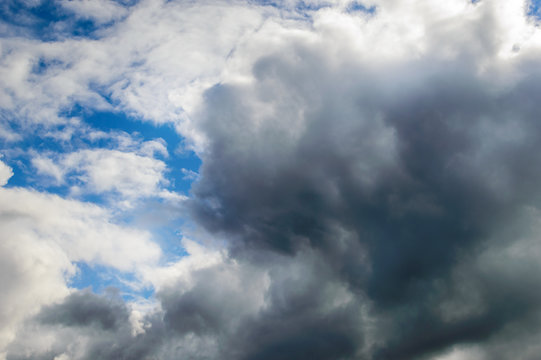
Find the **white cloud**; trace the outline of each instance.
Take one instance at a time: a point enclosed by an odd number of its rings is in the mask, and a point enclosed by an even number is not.
[[[188,169],[182,168],[181,171],[184,176],[183,175],[183,179],[193,181],[198,179],[199,175],[197,172]]]
[[[0,300],[0,351],[14,338],[16,330],[25,317],[30,316],[39,310],[40,306],[60,299],[69,293],[65,283],[66,277],[74,274],[75,269],[64,252],[57,244],[43,241],[22,226],[11,226],[6,221],[7,214],[3,210],[0,219],[0,225],[2,234],[0,244],[0,277],[2,285],[2,296]]]
[[[11,168],[1,161],[0,162],[0,186],[2,186],[6,185],[9,179],[13,176],[13,172]]]
[[[0,190],[2,222],[3,226],[8,226],[12,231],[4,231],[4,236],[9,238],[13,236],[44,239],[56,244],[65,252],[71,261],[82,261],[110,266],[123,271],[134,271],[136,264],[156,261],[160,255],[160,249],[150,240],[150,233],[117,225],[113,222],[111,213],[102,207],[73,200],[66,200],[54,195],[46,194],[20,188],[13,188]]]
[[[51,159],[43,156],[38,155],[32,159],[32,165],[37,169],[38,174],[46,175],[51,177],[55,180],[57,184],[62,184],[64,181],[65,171]]]
[[[147,268],[144,271],[144,278],[147,282],[152,284],[156,290],[160,290],[166,287],[170,287],[176,284],[181,284],[185,288],[189,288],[194,285],[194,281],[192,275],[194,271],[212,267],[223,264],[226,259],[226,253],[224,249],[209,246],[205,246],[187,238],[182,238],[182,245],[187,254],[175,262],[163,267]]]
[[[128,13],[127,9],[114,1],[108,0],[62,0],[60,5],[76,14],[80,18],[92,20],[98,24],[101,24],[120,19]]]
[[[146,156],[149,157],[153,157],[157,155],[160,155],[166,157],[168,156],[168,153],[165,141],[162,139],[156,139],[158,140],[153,140],[144,142],[141,147],[140,152],[141,154]]]
[[[110,149],[93,149],[81,150],[70,153],[51,155],[53,158],[37,154],[32,158],[32,163],[40,174],[52,176],[58,184],[75,183],[72,189],[75,195],[80,192],[96,194],[115,193],[127,200],[153,196],[159,196],[164,191],[163,186],[168,184],[164,174],[166,170],[166,164],[162,161],[152,157],[156,152],[166,156],[167,151],[162,141],[151,141],[143,143],[139,151],[135,152]]]

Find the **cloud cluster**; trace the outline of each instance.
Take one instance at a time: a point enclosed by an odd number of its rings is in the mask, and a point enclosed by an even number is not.
[[[234,256],[251,260],[250,253],[280,252],[303,262],[302,250],[307,246],[319,253],[338,279],[320,276],[321,285],[341,281],[368,306],[371,320],[359,318],[352,327],[371,341],[352,341],[351,352],[338,353],[348,347],[343,343],[330,344],[332,351],[325,358],[364,356],[373,359],[427,359],[461,345],[481,343],[481,354],[490,358],[507,358],[510,353],[501,350],[503,340],[509,348],[523,348],[518,358],[534,358],[536,346],[526,334],[538,331],[541,300],[534,284],[539,275],[539,261],[522,250],[533,245],[523,237],[534,237],[539,194],[538,130],[539,72],[531,66],[539,54],[539,43],[529,38],[518,54],[509,55],[512,45],[514,30],[523,35],[531,31],[520,6],[488,3],[468,4],[454,1],[451,11],[420,2],[414,11],[381,3],[381,16],[363,23],[327,9],[315,19],[316,34],[288,33],[292,37],[276,50],[269,47],[253,61],[251,83],[225,82],[207,91],[200,124],[210,143],[204,154],[200,181],[194,186],[193,215],[212,232],[231,238]],[[391,31],[371,39],[370,30],[381,26],[394,11],[417,19],[394,49],[386,41],[400,21],[391,24]],[[325,338],[331,338],[337,327],[332,320],[325,329]],[[304,340],[305,330],[289,335],[290,342]],[[472,37],[479,28],[499,36]],[[281,340],[276,340],[272,357],[279,358]],[[320,343],[315,334],[305,344],[307,348]],[[322,294],[319,288],[307,290],[312,298]],[[499,30],[510,22],[514,25],[509,33]],[[327,315],[341,325],[340,317],[329,311]],[[510,256],[510,247],[522,254]],[[296,319],[284,317],[292,327]],[[449,18],[433,18],[431,12]],[[311,358],[307,354],[290,358]],[[369,320],[370,330],[362,329]],[[346,342],[346,333],[338,338]]]
[[[537,359],[541,329],[540,255],[541,205],[540,115],[541,75],[537,65],[541,56],[541,32],[527,12],[528,2],[451,0],[446,2],[375,0],[358,3],[349,1],[245,2],[191,4],[144,1],[134,6],[124,20],[102,32],[103,39],[77,42],[75,48],[89,47],[104,60],[113,54],[108,46],[123,43],[113,57],[141,61],[132,67],[121,62],[108,76],[97,77],[122,110],[156,122],[171,121],[195,147],[203,162],[187,205],[197,241],[184,240],[187,256],[164,266],[155,264],[159,252],[145,235],[111,223],[105,209],[19,188],[1,188],[3,219],[13,235],[2,242],[8,276],[3,308],[44,297],[23,325],[8,328],[6,359],[376,359],[521,359]],[[141,153],[108,151],[85,150],[59,156],[56,173],[43,157],[35,160],[35,167],[61,179],[75,171],[92,191],[117,191],[129,197],[132,192],[155,193],[164,170],[160,161]],[[135,269],[156,288],[156,305],[146,312],[110,294],[68,291],[62,278],[77,259],[100,262],[123,269]],[[93,77],[81,70],[84,60],[57,74],[80,84]],[[8,111],[21,115],[21,93],[10,89]],[[48,285],[39,286],[37,272],[29,269],[41,260]],[[30,307],[21,307],[17,319],[10,312],[1,316],[16,324]],[[7,57],[40,47],[24,42]],[[141,171],[144,176],[126,179],[126,171]],[[49,107],[41,103],[39,109],[48,108],[56,114],[62,103]],[[25,75],[9,84],[26,85]],[[0,167],[0,181],[11,173]],[[114,158],[113,172],[102,173]],[[24,283],[36,294],[22,292]],[[44,258],[40,245],[50,248]],[[113,77],[125,73],[127,81]]]
[[[38,311],[41,305],[60,300],[69,293],[67,281],[78,272],[75,262],[82,261],[91,265],[102,265],[123,271],[136,272],[146,266],[151,266],[159,260],[161,253],[160,248],[150,240],[150,233],[115,224],[109,210],[90,204],[81,203],[75,200],[67,200],[55,195],[47,194],[21,188],[9,188],[1,187],[0,192],[0,220],[2,231],[0,238],[1,276],[4,295],[0,298],[1,308],[0,345],[2,349],[12,339],[20,321]]]

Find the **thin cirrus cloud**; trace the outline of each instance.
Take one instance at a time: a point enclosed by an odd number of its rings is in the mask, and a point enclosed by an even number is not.
[[[348,1],[149,1],[100,1],[101,6],[80,1],[25,3],[24,7],[6,6],[3,11],[16,16],[2,22],[1,84],[0,88],[2,155],[0,166],[2,243],[3,285],[0,356],[9,359],[374,359],[536,359],[541,350],[537,340],[541,332],[540,253],[539,116],[541,37],[536,16],[537,2],[523,1]],[[124,279],[125,286],[100,292],[71,284],[83,265],[105,267]],[[144,286],[154,291],[148,296],[125,296]],[[181,191],[177,181],[191,181],[190,191]]]

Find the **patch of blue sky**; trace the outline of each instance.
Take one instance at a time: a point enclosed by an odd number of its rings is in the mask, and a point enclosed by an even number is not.
[[[283,7],[283,1],[269,0],[252,0],[252,3],[260,5],[269,6],[277,8],[279,8]]]
[[[183,257],[187,255],[185,248],[181,245],[182,234],[180,230],[179,231],[181,224],[184,224],[184,219],[179,216],[174,221],[170,221],[169,225],[158,227],[151,229],[154,242],[162,249],[162,256],[161,261],[162,265],[170,264],[176,262]]]
[[[175,261],[187,254],[185,248],[181,244],[181,239],[182,235],[180,231],[180,227],[176,226],[162,226],[153,230],[153,235],[155,240],[161,247],[164,252],[164,259],[163,259],[165,263],[170,263],[171,261]],[[182,217],[177,217],[174,221],[170,221],[170,223],[174,223],[177,225],[181,223],[184,225],[185,221]]]
[[[301,1],[296,2],[294,9],[295,9],[297,13],[302,14],[307,18],[309,12],[316,11],[322,8],[328,7],[331,5],[328,3],[323,3],[317,4],[306,2],[301,0]],[[252,3],[259,5],[268,6],[273,7],[277,9],[285,9],[290,7],[282,0],[252,0]]]
[[[349,4],[348,8],[348,12],[361,12],[366,13],[371,15],[376,13],[376,7],[375,5],[369,6],[368,7],[362,3],[360,2],[353,2]]]
[[[45,74],[52,69],[61,67],[60,68],[64,67],[65,64],[61,61],[57,59],[47,59],[42,57],[36,62],[32,68],[31,73],[34,75],[43,75]]]
[[[3,158],[1,160],[13,169],[13,175],[9,178],[8,182],[4,187],[8,188],[13,187],[25,187],[31,185],[30,177],[29,175],[33,172],[32,167],[30,163],[26,157],[16,157],[7,159]]]
[[[316,11],[323,8],[329,7],[332,5],[327,3],[322,3],[316,4],[303,1],[300,1],[296,4],[295,9],[300,12],[312,11]]]
[[[21,135],[21,140],[14,142],[5,140],[0,138],[0,151],[4,156],[3,161],[13,168],[13,175],[8,182],[7,187],[32,187],[41,190],[48,186],[44,183],[37,180],[35,169],[31,163],[31,159],[29,156],[29,151],[40,153],[52,152],[57,153],[66,152],[66,145],[51,137],[43,136],[38,135],[48,133],[42,126],[37,126],[32,134],[28,134],[19,123],[14,121],[7,123],[9,130],[16,134]],[[62,130],[62,127],[58,127],[57,130]]]
[[[528,15],[531,16],[535,17],[537,20],[541,20],[541,0],[531,0],[529,4],[528,11]]]
[[[75,262],[78,270],[76,275],[69,280],[68,285],[77,289],[83,289],[90,288],[94,293],[103,294],[110,288],[115,288],[119,290],[123,298],[127,301],[134,300],[138,298],[143,298],[148,299],[152,297],[154,293],[154,288],[149,285],[142,285],[136,275],[132,273],[121,272],[109,267],[101,265],[93,265],[83,262]]]
[[[19,36],[27,36],[45,41],[52,41],[72,37],[84,37],[97,38],[97,30],[104,28],[113,24],[115,22],[103,23],[99,24],[91,19],[78,17],[68,10],[60,6],[57,1],[51,0],[46,0],[39,2],[35,2],[15,0],[5,0],[0,7],[0,17],[1,21],[9,25],[9,27],[0,27],[11,32],[16,29]],[[137,1],[115,1],[121,5],[126,6],[132,6]],[[0,33],[0,35],[8,35]]]

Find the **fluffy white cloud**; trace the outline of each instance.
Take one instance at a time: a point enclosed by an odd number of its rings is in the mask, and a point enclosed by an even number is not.
[[[6,185],[9,179],[13,176],[13,172],[11,168],[1,161],[0,162],[0,186],[2,186]]]
[[[116,191],[125,196],[129,197],[148,196],[156,193],[160,182],[164,182],[163,173],[165,169],[165,164],[161,161],[131,153],[120,152],[115,150],[85,150],[67,155],[62,162],[65,167],[70,170],[82,173],[79,177],[81,181],[87,185],[92,192],[99,193],[110,191]]]
[[[227,254],[226,249],[214,246],[205,246],[187,238],[182,238],[182,246],[187,254],[182,258],[166,266],[151,268],[146,268],[143,273],[145,281],[152,284],[156,290],[161,290],[167,287],[182,284],[184,291],[196,285],[193,278],[193,273],[199,270],[216,266],[224,263],[227,258]]]
[[[155,158],[131,152],[125,152],[117,150],[99,149],[81,150],[76,152],[58,155],[56,161],[38,154],[32,161],[39,173],[51,176],[59,183],[64,183],[67,179],[74,180],[77,184],[72,186],[72,191],[75,196],[81,192],[99,194],[114,192],[127,199],[136,199],[142,197],[159,196],[162,190],[162,186],[167,184],[164,174],[166,167],[164,162]],[[159,143],[152,143],[143,149],[143,153],[158,151],[163,151],[163,145]]]

